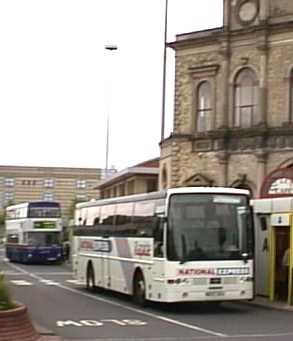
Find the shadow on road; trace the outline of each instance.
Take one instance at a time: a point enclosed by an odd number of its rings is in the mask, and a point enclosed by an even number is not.
[[[204,314],[208,315],[223,314],[247,314],[249,310],[249,306],[239,304],[239,302],[189,302],[175,303],[164,303],[152,302],[148,301],[144,307],[139,306],[134,303],[131,296],[123,294],[100,288],[96,288],[92,294],[101,298],[121,304],[126,304],[134,308],[140,309],[144,309],[150,310],[156,313],[190,315],[194,315],[198,313],[202,316]],[[88,291],[84,288],[80,290],[88,293]]]

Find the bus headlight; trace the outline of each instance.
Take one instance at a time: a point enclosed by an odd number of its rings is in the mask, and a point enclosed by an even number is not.
[[[189,279],[187,278],[175,278],[177,279],[173,278],[175,279],[167,279],[167,284],[175,284],[180,285],[181,283],[181,285],[185,284],[189,284]]]
[[[253,277],[249,276],[243,276],[245,277],[240,277],[239,280],[240,283],[248,282],[252,282],[253,281]]]

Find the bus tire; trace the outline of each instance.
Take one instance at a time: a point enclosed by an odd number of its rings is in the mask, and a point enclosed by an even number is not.
[[[141,306],[145,306],[146,304],[146,295],[145,282],[143,274],[139,271],[135,274],[135,275],[133,283],[133,299],[135,303]]]
[[[91,292],[94,292],[95,290],[95,276],[93,267],[91,263],[90,263],[87,268],[86,283],[86,289]]]

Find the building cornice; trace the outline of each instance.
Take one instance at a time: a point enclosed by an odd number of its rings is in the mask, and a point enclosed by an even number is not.
[[[162,149],[162,147],[166,147],[168,146],[173,142],[178,140],[182,141],[183,140],[187,141],[192,139],[193,137],[193,135],[191,134],[186,134],[174,133],[172,132],[169,136],[162,141],[161,140],[160,144],[159,144]]]
[[[20,166],[0,165],[0,176],[23,176],[27,178],[28,174],[32,177],[56,177],[60,176],[65,177],[75,177],[77,176],[84,177],[82,176],[91,177],[98,180],[101,174],[101,169],[97,168],[81,168],[59,167],[47,167],[25,166]]]
[[[149,176],[158,175],[159,173],[159,168],[157,167],[130,167],[116,173],[110,177],[100,182],[96,189],[102,190],[104,188],[122,181],[122,180],[126,180],[128,178],[133,177],[137,175],[151,175]]]
[[[200,46],[200,47],[213,44],[218,43],[235,38],[240,39],[243,37],[258,34],[263,35],[271,34],[269,35],[287,32],[292,32],[293,25],[293,21],[287,21],[289,22],[275,23],[263,22],[259,25],[245,28],[241,28],[233,30],[223,27],[207,30],[202,31],[198,31],[182,34],[176,36],[176,40],[167,44],[167,46],[175,50]]]
[[[242,152],[246,150],[281,150],[285,148],[293,151],[293,140],[292,129],[290,126],[276,127],[268,127],[261,125],[262,126],[243,129],[236,128],[230,129],[217,129],[217,130],[194,134],[192,138],[192,147],[193,151],[209,152],[213,151]]]

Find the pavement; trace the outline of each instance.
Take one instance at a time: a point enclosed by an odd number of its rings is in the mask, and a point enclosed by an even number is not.
[[[36,331],[40,334],[41,338],[37,340],[39,341],[65,341],[64,339],[58,336],[53,332],[35,323],[34,322],[34,326],[36,330]]]
[[[275,301],[275,302],[270,301],[268,297],[258,296],[257,295],[253,301],[246,302],[249,304],[260,306],[270,309],[274,309],[281,310],[289,311],[293,312],[293,305],[289,305],[288,303],[284,302]]]
[[[36,341],[65,341],[64,339],[58,336],[54,335],[41,335],[39,339]]]

